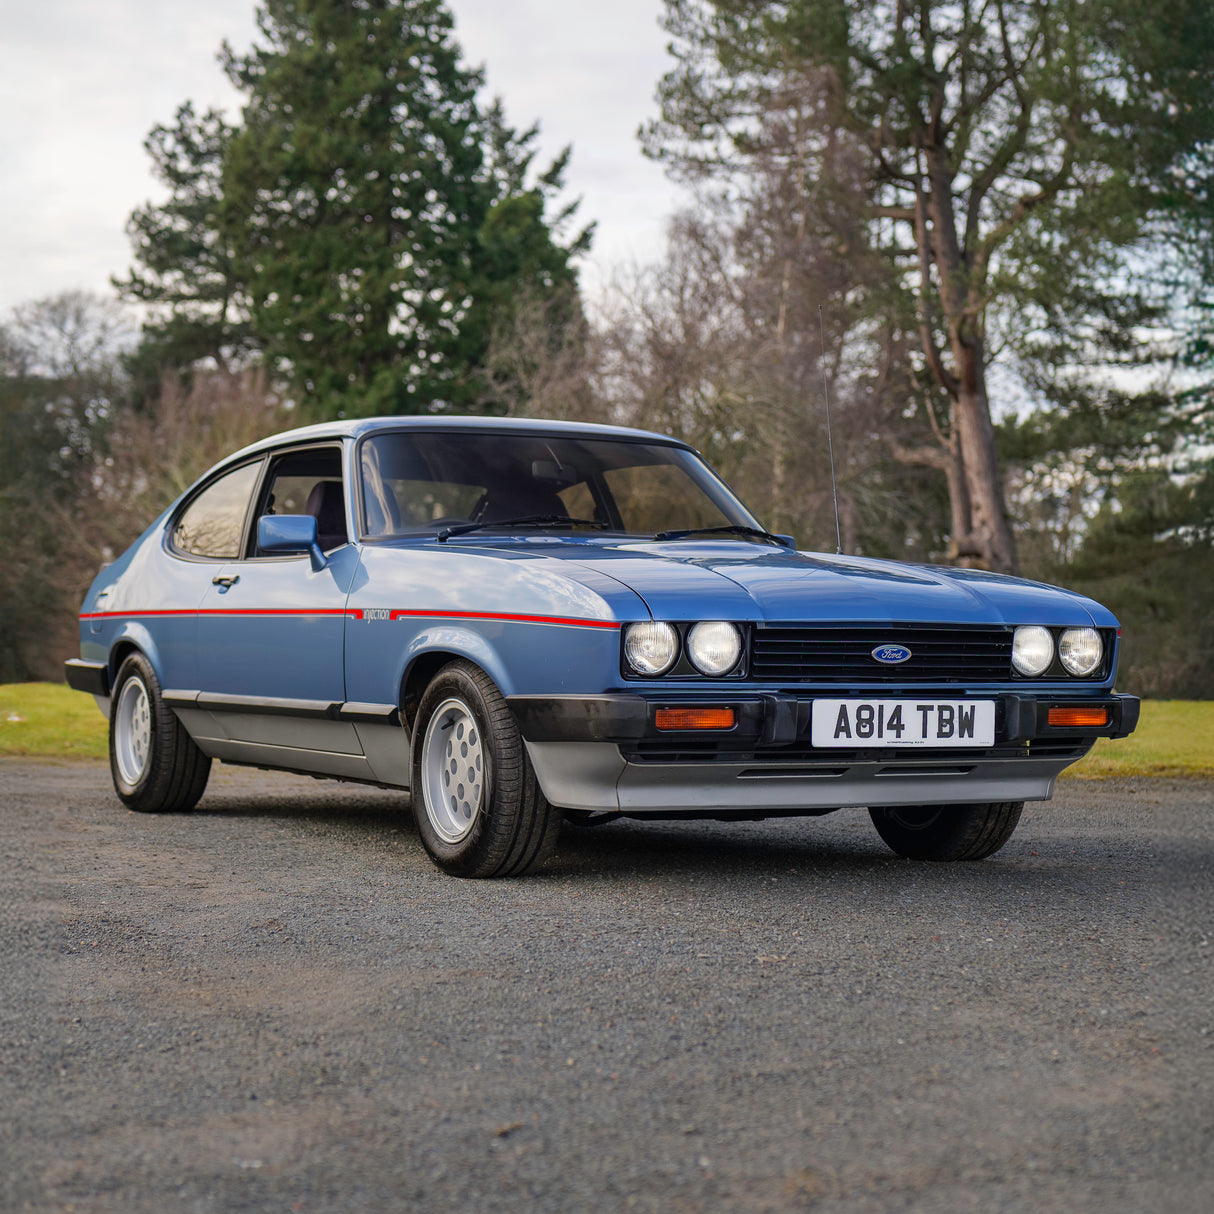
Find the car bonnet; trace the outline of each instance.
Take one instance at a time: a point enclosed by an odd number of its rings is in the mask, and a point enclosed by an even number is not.
[[[662,544],[570,545],[561,555],[571,576],[580,565],[630,586],[645,602],[655,618],[672,620],[716,618],[791,621],[905,622],[1086,624],[1115,625],[1115,618],[1093,601],[1054,587],[980,571],[937,568],[857,558],[761,549],[755,544],[730,541],[682,541]]]

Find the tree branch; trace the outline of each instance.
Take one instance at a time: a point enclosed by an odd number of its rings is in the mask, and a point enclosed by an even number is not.
[[[892,438],[889,442],[890,450],[896,460],[901,463],[914,466],[930,467],[947,472],[954,462],[954,455],[948,449],[928,446],[910,447],[904,446]]]
[[[1008,216],[991,230],[979,244],[973,256],[971,281],[974,288],[985,281],[987,267],[994,252],[1020,225],[1031,212],[1042,204],[1052,200],[1068,184],[1075,157],[1075,145],[1069,144],[1058,172],[1040,189],[1032,193],[1022,195],[1017,201]]]
[[[870,213],[875,217],[908,222],[913,224],[916,219],[916,211],[914,207],[877,206],[870,209]]]

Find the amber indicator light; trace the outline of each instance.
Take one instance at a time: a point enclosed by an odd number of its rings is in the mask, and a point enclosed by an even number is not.
[[[655,713],[655,725],[660,730],[723,730],[733,728],[736,720],[734,708],[724,707],[668,707],[657,709]]]
[[[1104,708],[1053,707],[1048,710],[1048,722],[1050,726],[1063,727],[1105,727],[1109,722],[1109,711]]]

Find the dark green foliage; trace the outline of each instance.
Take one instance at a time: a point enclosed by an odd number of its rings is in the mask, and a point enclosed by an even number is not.
[[[69,480],[68,460],[61,455],[62,437],[57,420],[45,410],[46,398],[25,376],[13,373],[7,357],[0,373],[0,537],[0,551],[6,576],[0,579],[0,683],[26,681],[39,673],[38,646],[45,621],[58,605],[59,594],[53,580],[55,536],[43,506],[60,500]]]
[[[1109,505],[1096,516],[1066,577],[1069,585],[1106,603],[1118,616],[1123,628],[1123,653],[1119,681],[1124,688],[1150,697],[1207,699],[1214,695],[1214,615],[1209,588],[1214,585],[1214,467],[1213,463],[1182,485],[1166,474],[1144,472],[1126,479],[1120,487],[1116,510]]]
[[[356,6],[338,0],[271,0],[260,13],[261,44],[242,57],[226,51],[226,71],[250,99],[225,155],[219,231],[237,254],[239,274],[249,293],[253,325],[278,369],[291,380],[303,417],[425,412],[440,408],[476,409],[487,391],[481,373],[494,324],[523,291],[577,295],[571,256],[585,247],[586,237],[559,246],[544,212],[547,198],[560,187],[562,160],[532,188],[525,185],[535,131],[518,136],[506,128],[497,109],[482,114],[476,99],[481,74],[461,66],[448,12],[440,0],[371,0]]]
[[[562,327],[582,325],[573,257],[589,248],[589,229],[565,239],[573,206],[548,215],[549,203],[561,188],[567,153],[531,181],[536,128],[518,134],[505,124],[499,106],[480,106],[481,74],[462,65],[450,15],[441,0],[270,0],[259,12],[260,39],[245,55],[223,48],[224,69],[248,100],[235,126],[213,110],[199,116],[187,102],[170,126],[155,127],[147,143],[157,177],[170,191],[169,202],[137,209],[129,223],[137,266],[118,286],[127,297],[151,304],[151,316],[132,364],[140,397],[152,393],[165,370],[183,371],[205,359],[232,370],[260,356],[288,386],[302,418],[505,408],[485,369],[493,333],[509,328],[519,302],[542,303],[559,347]]]
[[[1121,620],[1124,636],[1120,681],[1124,689],[1159,698],[1209,698],[1214,692],[1214,616],[1207,587],[1214,585],[1214,464],[1207,459],[1214,423],[1207,392],[1119,394],[1106,386],[1069,397],[1065,407],[1003,424],[1000,441],[1008,463],[1026,468],[1019,503],[1025,525],[1021,541],[1027,573],[1070,586],[1106,604]]]
[[[232,250],[218,229],[218,210],[222,195],[223,160],[235,129],[215,110],[197,116],[190,101],[179,107],[172,125],[156,125],[145,142],[155,178],[170,191],[169,200],[159,205],[149,203],[133,211],[127,226],[137,264],[124,279],[113,279],[123,297],[149,306],[141,344],[129,361],[139,402],[158,391],[162,374],[185,369],[207,358],[224,367],[238,362],[258,345],[249,326],[247,293],[235,270]]]

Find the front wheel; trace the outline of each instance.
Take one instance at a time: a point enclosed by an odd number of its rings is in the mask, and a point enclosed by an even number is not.
[[[112,777],[117,796],[131,809],[141,812],[178,812],[192,809],[205,790],[212,761],[200,751],[162,697],[160,685],[152,666],[142,654],[133,653],[121,664],[112,694],[109,735],[109,752]]]
[[[961,805],[902,806],[870,808],[869,812],[876,830],[888,846],[899,855],[912,859],[936,861],[963,861],[980,860],[998,851],[1012,836],[1023,810],[1023,801]]]
[[[542,794],[513,717],[500,692],[484,672],[467,661],[456,661],[441,669],[423,694],[415,721],[412,778],[414,815],[422,842],[432,859],[449,874],[466,877],[519,876],[542,863],[554,849],[562,818]]]

